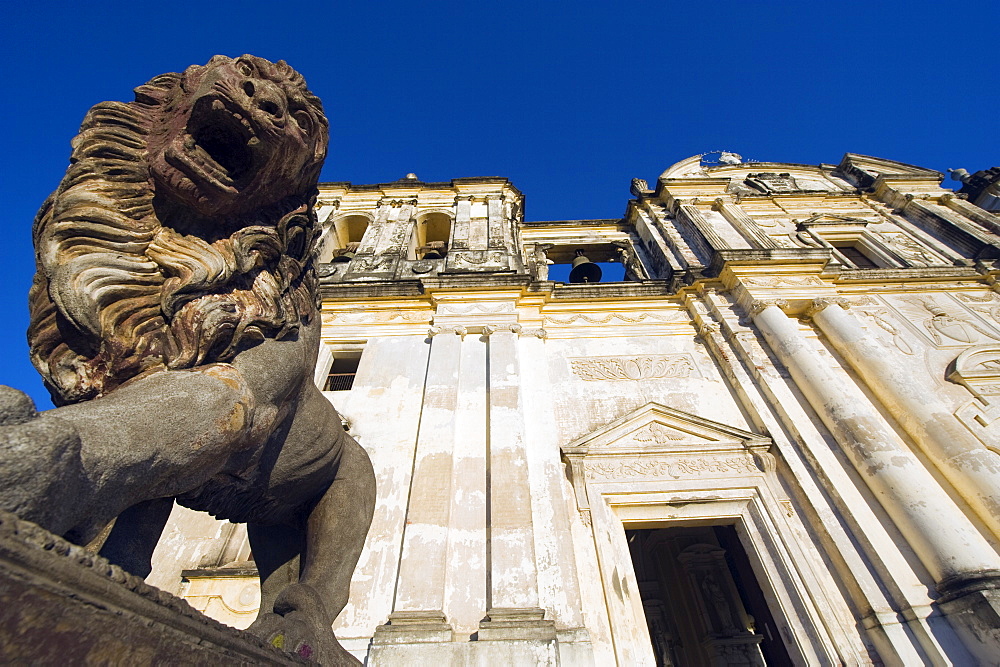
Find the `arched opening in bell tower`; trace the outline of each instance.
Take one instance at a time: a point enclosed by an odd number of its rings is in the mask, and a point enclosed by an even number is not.
[[[350,261],[360,245],[369,226],[370,220],[369,215],[353,214],[339,217],[328,230],[323,239],[318,257],[318,262],[322,263]]]
[[[430,212],[417,218],[411,237],[409,259],[442,259],[446,256],[449,246],[452,223],[451,216],[443,212]]]

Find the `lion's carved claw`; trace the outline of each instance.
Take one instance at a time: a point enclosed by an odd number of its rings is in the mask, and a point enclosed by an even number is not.
[[[318,592],[307,584],[297,583],[287,587],[278,596],[274,604],[272,613],[261,613],[248,630],[272,645],[324,666],[342,667],[361,665],[359,661],[339,644],[331,628],[332,621]]]

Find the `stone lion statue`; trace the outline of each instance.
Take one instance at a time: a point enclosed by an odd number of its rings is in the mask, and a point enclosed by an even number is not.
[[[328,126],[320,102],[289,65],[252,57],[215,57],[205,65],[157,77],[136,89],[133,103],[100,103],[88,113],[72,146],[71,164],[58,190],[43,204],[34,225],[37,272],[30,294],[30,354],[59,408],[38,415],[27,396],[6,387],[0,395],[0,461],[9,472],[0,481],[0,506],[79,544],[88,543],[117,517],[100,553],[135,574],[148,575],[151,555],[174,502],[247,525],[262,588],[262,607],[251,631],[280,646],[327,665],[357,662],[335,640],[330,626],[347,601],[350,578],[360,554],[374,508],[374,477],[368,455],[342,428],[340,416],[312,383],[319,342],[317,280],[313,264],[318,230],[313,208],[317,181],[327,148]]]

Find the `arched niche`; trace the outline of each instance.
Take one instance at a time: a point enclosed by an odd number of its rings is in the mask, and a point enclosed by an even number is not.
[[[449,247],[452,224],[452,217],[450,213],[443,211],[429,211],[418,216],[413,229],[410,242],[409,259],[440,258],[445,256]]]
[[[365,233],[373,219],[368,213],[349,213],[336,218],[328,228],[320,244],[318,259],[319,263],[328,263],[347,252],[355,252],[362,241]]]

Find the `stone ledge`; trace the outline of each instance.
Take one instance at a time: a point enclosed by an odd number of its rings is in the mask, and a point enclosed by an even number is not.
[[[93,664],[149,664],[278,665],[309,664],[305,660],[272,647],[256,637],[226,626],[197,612],[185,601],[149,585],[105,560],[7,512],[0,512],[0,664],[62,664],[71,656],[74,662]]]

